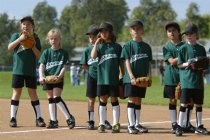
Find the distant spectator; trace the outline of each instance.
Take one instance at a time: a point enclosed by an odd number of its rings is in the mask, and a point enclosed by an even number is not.
[[[70,83],[74,86],[76,83],[76,75],[77,71],[76,73],[76,67],[74,63],[72,63],[70,67]]]
[[[79,65],[76,69],[76,85],[78,85],[79,87],[80,83],[80,68]]]
[[[163,59],[160,59],[159,64],[160,80],[161,85],[163,85],[164,79],[164,73],[165,69],[163,63]]]

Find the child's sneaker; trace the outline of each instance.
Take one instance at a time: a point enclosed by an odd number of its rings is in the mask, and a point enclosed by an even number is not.
[[[172,123],[172,127],[171,131],[174,135],[175,134],[177,126],[178,126],[177,122],[173,122],[175,123]]]
[[[148,133],[148,129],[144,127],[139,124],[134,127],[141,133]]]
[[[105,126],[107,130],[111,130],[112,128],[111,124],[106,120],[105,121]]]
[[[137,134],[139,131],[133,126],[129,126],[128,129],[128,133],[131,134]]]
[[[90,121],[88,121],[89,126],[88,124],[88,130],[94,130],[94,121],[92,120]]]
[[[46,125],[43,118],[42,117],[38,117],[40,118],[36,119],[36,126],[39,127],[45,127]]]
[[[17,127],[17,123],[16,118],[12,117],[9,124],[11,128],[12,127]]]
[[[66,119],[66,121],[69,128],[71,129],[75,127],[75,119],[71,114],[70,117],[67,121]]]
[[[204,135],[208,135],[209,133],[207,129],[203,127],[203,125],[198,126],[200,127],[195,128],[195,133],[203,134]]]
[[[175,132],[176,136],[182,136],[183,133],[182,128],[182,127],[178,125]]]
[[[112,133],[119,133],[120,131],[120,124],[118,123],[114,125],[113,125],[112,129]]]
[[[98,131],[100,133],[105,133],[105,125],[101,124],[100,126],[99,124]]]
[[[58,121],[57,120],[55,121],[50,120],[49,124],[48,124],[47,128],[50,129],[58,128]]]

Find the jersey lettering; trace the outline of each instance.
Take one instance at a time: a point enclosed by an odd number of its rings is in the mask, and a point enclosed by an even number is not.
[[[102,56],[100,61],[99,64],[100,65],[101,64],[105,61],[113,58],[117,58],[117,55],[115,54],[107,54]]]
[[[146,54],[135,54],[137,55],[132,55],[130,59],[130,63],[132,63],[140,59],[147,58],[148,58],[148,55]]]
[[[46,65],[46,70],[50,69],[59,65],[62,65],[63,63],[63,61],[56,61],[54,62],[48,62]]]
[[[90,58],[87,63],[89,65],[93,64],[94,63],[98,63],[98,57],[94,59],[92,58]]]

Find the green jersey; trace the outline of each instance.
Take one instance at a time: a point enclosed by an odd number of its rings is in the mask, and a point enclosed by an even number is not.
[[[91,58],[91,53],[93,46],[91,45],[89,45],[85,50],[82,55],[80,62],[80,64],[84,64],[88,65],[88,73],[90,76],[96,80],[97,80],[97,69],[98,61],[98,57],[95,59]]]
[[[150,45],[142,41],[141,42],[137,42],[133,40],[132,40],[128,42],[124,45],[121,56],[122,61],[123,60],[129,60],[132,72],[135,77],[140,77],[147,76],[149,72],[149,67],[150,63],[152,60],[152,51]],[[128,73],[127,69],[125,66],[124,73],[123,82],[126,83],[130,83],[131,81],[131,80]]]
[[[36,68],[37,64],[36,57],[32,50],[32,49],[25,48],[25,47],[19,44],[15,47],[15,48],[13,52],[13,74],[20,75],[25,75],[35,77],[36,75]],[[20,34],[18,33],[14,33],[11,37],[9,43],[10,41],[10,43],[14,41],[18,38],[19,38]],[[40,41],[38,37],[35,37],[36,45],[35,47],[39,50],[41,51],[41,46]]]
[[[180,68],[180,80],[182,89],[188,88],[189,89],[203,89],[204,87],[203,80],[202,71],[195,71],[189,68]],[[194,58],[200,56],[206,56],[206,52],[204,47],[199,44],[189,45],[191,44],[185,43],[180,48],[178,54],[178,64],[181,64],[187,62],[189,59]]]
[[[179,69],[177,65],[171,65],[168,61],[169,58],[173,58],[173,59],[178,57],[178,50],[183,43],[182,42],[178,44],[174,44],[170,42],[166,44],[163,48],[163,56],[165,63],[164,81],[164,85],[175,86],[179,83],[180,79],[179,78]]]
[[[97,46],[98,62],[97,82],[98,85],[118,85],[119,83],[119,72],[120,56],[122,49],[122,48],[119,44],[112,42],[114,43],[104,43],[100,44]]]
[[[55,49],[49,48],[45,50],[44,50],[40,58],[39,63],[44,64],[45,66],[45,70],[44,72],[45,76],[54,75],[59,75],[61,70],[63,67],[63,66],[68,64],[69,62],[69,57],[67,52],[63,49],[53,50]]]

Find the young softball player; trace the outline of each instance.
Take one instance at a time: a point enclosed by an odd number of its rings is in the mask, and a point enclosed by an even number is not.
[[[116,38],[113,32],[113,27],[110,23],[106,22],[103,22],[99,27],[99,36],[95,43],[93,48],[91,52],[91,57],[95,60],[98,56],[98,62],[97,83],[97,93],[99,97],[99,117],[100,121],[98,129],[99,132],[105,132],[106,109],[106,108],[108,97],[111,97],[111,101],[113,114],[113,121],[112,132],[115,133],[119,133],[120,131],[119,116],[120,118],[120,108],[118,100],[118,96],[119,76],[120,56],[122,48],[119,44],[115,43],[116,39]]]
[[[96,59],[92,59],[91,56],[91,52],[93,48],[93,46],[97,38],[98,32],[99,34],[99,30],[98,28],[94,26],[90,26],[88,29],[88,32],[87,30],[86,35],[88,35],[89,40],[89,44],[88,46],[83,53],[80,63],[81,65],[82,63],[83,68],[88,70],[87,87],[86,91],[86,95],[88,98],[88,113],[89,119],[88,123],[89,123],[88,129],[93,130],[94,128],[94,109],[95,99],[97,95],[97,72],[98,60],[98,56]],[[111,129],[112,126],[111,126],[109,122],[105,119],[105,123],[106,129]]]
[[[196,42],[199,39],[198,28],[195,24],[188,24],[186,28],[184,34],[186,38],[186,43],[181,46],[178,53],[178,65],[180,69],[180,80],[182,91],[180,101],[181,104],[179,113],[179,117],[178,126],[176,130],[176,136],[182,136],[183,132],[182,130],[183,124],[183,119],[184,119],[186,115],[186,111],[187,103],[188,105],[191,101],[192,99],[195,104],[196,108],[196,124],[195,133],[199,133],[204,135],[208,135],[208,130],[203,126],[202,119],[202,108],[204,97],[204,85],[203,80],[202,71],[196,70],[191,69],[189,62],[190,59],[201,56],[206,56],[206,52],[204,47]]]
[[[68,54],[65,50],[61,48],[61,33],[59,29],[55,28],[49,31],[47,35],[47,40],[48,40],[51,47],[45,50],[44,51],[41,56],[39,61],[40,65],[39,70],[40,77],[40,81],[43,85],[43,90],[45,90],[47,94],[49,105],[50,121],[47,127],[48,129],[57,128],[58,126],[58,122],[57,118],[56,105],[57,105],[64,115],[66,119],[67,124],[70,129],[74,128],[75,124],[75,120],[73,116],[70,113],[67,107],[67,106],[61,97],[62,89],[63,91],[64,79],[64,74],[66,70],[66,65],[69,63],[68,58],[69,60]],[[54,84],[46,84],[45,81],[45,77],[51,75],[56,75],[59,80],[60,78],[61,82]]]
[[[178,57],[178,51],[179,47],[183,44],[181,41],[181,32],[179,24],[175,22],[171,22],[167,24],[166,23],[165,30],[169,41],[163,48],[163,55],[165,63],[165,70],[164,89],[164,98],[169,98],[169,113],[172,125],[172,133],[175,133],[177,125],[177,110],[176,112],[177,101],[175,98],[175,89],[176,87],[179,83],[180,82],[179,77],[179,69],[177,65]]]
[[[24,83],[26,84],[25,85],[28,89],[28,93],[30,97],[32,106],[33,106],[35,112],[36,118],[36,126],[43,127],[45,127],[45,123],[42,117],[41,118],[40,103],[37,94],[36,90],[37,86],[36,75],[36,63],[37,58],[39,58],[41,54],[41,46],[40,41],[38,37],[35,33],[34,31],[35,27],[34,21],[31,16],[28,16],[24,17],[20,20],[21,24],[21,32],[25,32],[23,33],[25,34],[15,33],[11,36],[9,45],[8,46],[8,50],[13,51],[13,71],[12,82],[13,94],[11,100],[11,105],[10,116],[11,118],[10,123],[10,127],[17,127],[17,123],[16,116],[18,110],[20,97],[22,92],[22,88],[24,87]],[[28,46],[27,47],[21,44],[21,43],[27,39],[29,35],[34,37],[35,43]]]
[[[129,25],[130,29],[130,33],[132,36],[133,40],[130,41],[125,44],[122,51],[121,58],[124,60],[126,69],[124,74],[123,81],[125,85],[125,96],[128,97],[127,112],[129,125],[128,126],[128,133],[133,134],[135,134],[139,132],[142,133],[147,133],[148,131],[149,130],[141,125],[140,124],[141,100],[145,97],[146,92],[146,88],[138,87],[137,88],[135,78],[139,77],[143,77],[147,76],[151,78],[151,70],[150,63],[152,60],[152,53],[151,48],[148,44],[143,41],[141,37],[144,32],[142,22],[138,20],[135,20]]]

